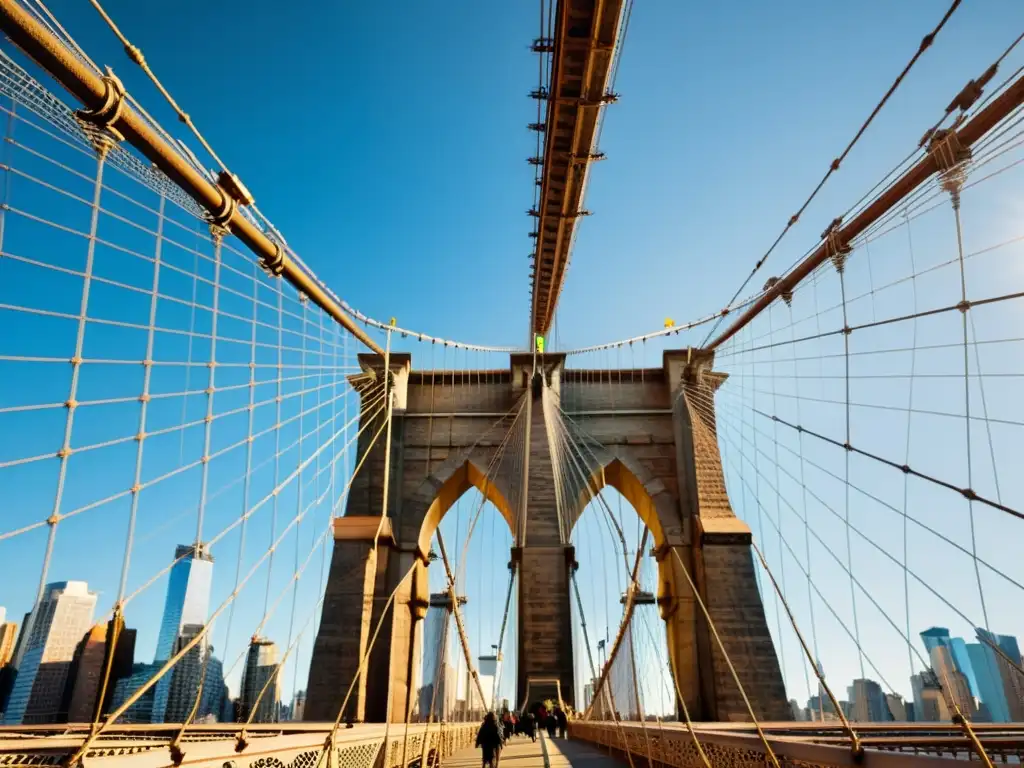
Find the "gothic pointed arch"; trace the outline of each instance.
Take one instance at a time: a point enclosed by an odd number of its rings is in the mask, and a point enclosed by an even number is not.
[[[574,526],[588,504],[607,486],[613,487],[627,500],[650,531],[656,548],[680,544],[685,526],[676,500],[662,480],[656,478],[638,461],[627,452],[605,449],[596,458],[602,464],[592,471],[589,479],[581,491],[571,518]]]
[[[491,477],[471,459],[460,456],[455,461],[445,462],[426,479],[417,495],[422,497],[423,493],[432,493],[432,498],[425,510],[419,531],[418,546],[420,552],[425,553],[429,551],[431,539],[450,507],[472,487],[477,488],[487,501],[493,504],[514,534],[515,528],[515,516],[498,479]]]

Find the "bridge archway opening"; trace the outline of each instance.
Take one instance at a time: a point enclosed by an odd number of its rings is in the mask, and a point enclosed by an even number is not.
[[[513,699],[516,676],[515,600],[511,606],[502,649],[498,647],[508,588],[508,560],[513,541],[514,517],[504,493],[477,464],[467,460],[447,473],[422,521],[418,543],[420,551],[429,555],[425,578],[419,581],[417,597],[429,604],[423,625],[416,719],[427,721],[430,712],[449,721],[478,721],[484,712]],[[478,672],[486,701],[481,703],[470,677],[462,645],[452,613],[448,577],[442,561],[437,536],[439,530],[456,584],[455,592],[472,662]]]
[[[588,488],[580,496],[570,535],[579,567],[576,576],[580,601],[573,600],[573,639],[578,701],[582,709],[589,703],[597,684],[589,664],[592,657],[598,679],[613,653],[625,613],[626,595],[638,550],[640,555],[637,579],[639,586],[627,639],[620,644],[608,678],[623,698],[638,699],[643,715],[673,716],[677,707],[666,636],[658,611],[658,600],[671,573],[664,572],[652,553],[667,542],[655,503],[635,473],[622,460],[615,459],[592,474]],[[637,705],[636,700],[617,702],[620,713],[631,712]],[[583,618],[588,626],[586,639],[583,632]]]
[[[515,529],[515,519],[510,506],[504,495],[495,482],[488,477],[487,473],[468,459],[446,475],[425,515],[422,523],[418,542],[420,551],[428,552],[436,531],[448,511],[473,488],[488,501],[506,523],[511,534]]]

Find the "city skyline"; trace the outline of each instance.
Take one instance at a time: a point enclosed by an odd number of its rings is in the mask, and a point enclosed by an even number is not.
[[[15,659],[16,676],[4,710],[4,724],[43,723],[56,721],[61,713],[61,706],[74,652],[91,624],[97,596],[89,592],[87,583],[79,581],[63,581],[48,584],[40,601],[33,609],[23,628]]]
[[[71,717],[90,719],[96,711],[106,712],[120,705],[167,661],[159,657],[173,631],[168,657],[183,649],[203,631],[204,623],[187,623],[194,617],[206,621],[209,610],[208,592],[213,573],[213,560],[195,545],[177,545],[153,663],[134,661],[136,629],[126,628],[121,617],[104,624],[91,623],[97,597],[83,581],[48,584],[43,600],[28,614],[20,632],[15,622],[6,622],[6,607],[0,605],[0,670],[7,670],[20,659],[26,674],[16,674],[4,712],[4,722],[50,722]],[[950,701],[968,718],[981,722],[1010,722],[1024,720],[1024,682],[1020,678],[1021,657],[1017,637],[975,628],[977,642],[967,642],[941,626],[930,626],[917,634],[930,665],[909,679],[911,697],[884,688],[872,678],[853,679],[840,703],[851,721],[879,721],[910,716],[915,721],[940,721],[951,719]],[[208,642],[199,642],[124,716],[127,722],[180,722],[192,713],[200,680],[205,684],[194,716],[197,722],[250,717],[255,722],[273,722],[276,718],[303,713],[306,689],[297,687],[287,704],[280,697],[278,644],[266,637],[253,637],[249,643],[237,698],[232,698],[223,674],[223,664]],[[454,622],[450,593],[431,594],[425,626],[416,717],[451,717],[480,708],[457,642],[453,642]],[[478,658],[478,669],[485,696],[500,700],[495,686],[502,666],[497,655],[485,654]],[[802,707],[791,699],[794,717],[805,719],[836,716],[822,689]],[[107,664],[112,632],[118,637],[106,701],[98,702],[102,670]],[[622,677],[625,667],[614,665],[609,685],[620,687],[619,700],[630,700],[628,689],[635,683]],[[155,708],[161,681],[165,683],[163,715]],[[593,696],[593,682],[583,682],[584,700]],[[632,643],[632,628],[628,629],[626,642]],[[462,611],[469,601],[458,598]],[[435,694],[434,681],[442,681]]]
[[[135,723],[181,722],[192,716],[196,722],[219,721],[227,715],[245,717],[264,685],[277,671],[277,646],[266,638],[252,643],[260,651],[247,661],[237,699],[232,699],[223,675],[223,665],[203,631],[210,611],[209,596],[214,560],[198,545],[177,545],[170,574],[153,662],[140,661],[136,654],[136,628],[126,628],[120,613],[105,623],[91,624],[97,597],[83,580],[48,584],[42,601],[27,614],[20,630],[14,622],[5,622],[7,608],[0,605],[0,679],[10,690],[0,687],[0,710],[4,724],[89,721],[123,705],[156,674],[171,657],[183,652],[181,659],[125,712],[123,720]],[[256,722],[272,722],[282,711],[276,683],[265,695],[254,718]],[[104,669],[111,671],[105,690],[103,686]]]
[[[933,626],[919,632],[919,637],[932,665],[911,677],[912,698],[906,701],[897,693],[884,691],[877,681],[869,679],[855,679],[847,689],[847,699],[839,702],[848,718],[855,721],[874,722],[904,718],[916,722],[943,722],[952,719],[951,703],[967,718],[974,721],[999,723],[1020,722],[1024,708],[1024,681],[1019,670],[1022,660],[1016,637],[992,633],[980,628],[975,630],[979,640],[986,638],[989,642],[968,643],[962,638],[951,636],[948,628]],[[809,699],[805,708],[791,698],[794,716],[804,720],[837,719],[833,704],[822,693]],[[824,675],[820,661],[817,668]]]

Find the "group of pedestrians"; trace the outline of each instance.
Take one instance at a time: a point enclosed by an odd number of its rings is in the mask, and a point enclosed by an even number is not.
[[[476,737],[476,746],[482,750],[482,763],[484,767],[497,768],[502,747],[515,736],[523,735],[535,742],[540,728],[545,728],[551,738],[555,738],[556,733],[562,738],[566,738],[568,717],[562,709],[556,706],[550,713],[544,705],[540,705],[535,713],[528,711],[524,712],[521,717],[511,712],[505,712],[500,721],[493,712],[487,713]]]

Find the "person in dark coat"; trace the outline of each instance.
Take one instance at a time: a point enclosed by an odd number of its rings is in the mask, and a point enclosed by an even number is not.
[[[556,734],[557,722],[556,713],[557,709],[549,713],[547,716],[545,725],[550,738],[554,738]]]
[[[501,749],[503,742],[502,735],[495,716],[493,712],[489,712],[485,717],[476,737],[475,746],[482,749],[482,767],[497,768]]]
[[[554,711],[554,717],[556,721],[559,734],[559,737],[563,739],[566,738],[567,728],[567,715],[560,707],[556,707]]]
[[[528,712],[524,714],[522,720],[523,726],[523,732],[534,742],[536,742],[537,734],[537,721],[535,717],[532,713]]]

